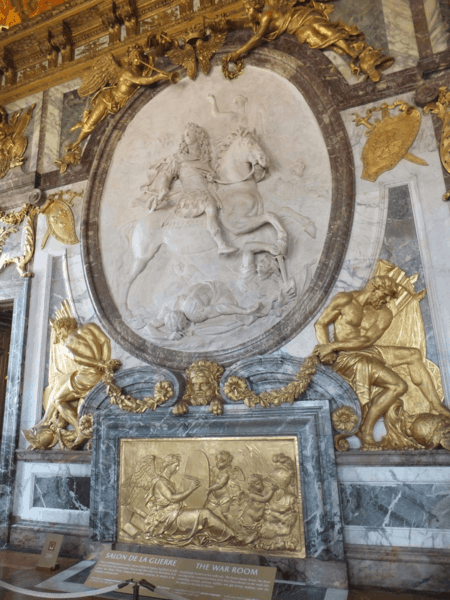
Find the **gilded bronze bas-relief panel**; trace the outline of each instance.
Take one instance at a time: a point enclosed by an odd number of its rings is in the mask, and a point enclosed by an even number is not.
[[[266,553],[301,558],[305,558],[305,544],[297,437],[278,437],[159,439],[122,439],[120,445],[121,458],[120,465],[118,541],[180,548],[200,548],[212,550]]]

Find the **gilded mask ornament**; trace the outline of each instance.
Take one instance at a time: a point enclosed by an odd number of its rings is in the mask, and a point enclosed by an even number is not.
[[[204,360],[200,360],[189,367],[186,371],[186,391],[181,400],[173,409],[173,414],[178,415],[186,414],[191,406],[210,406],[209,410],[216,416],[222,414],[223,410],[223,402],[219,388],[220,379],[224,371],[223,367],[215,363]]]
[[[427,162],[411,153],[409,151],[419,131],[421,122],[420,111],[416,108],[402,101],[397,101],[390,105],[384,103],[379,107],[368,109],[364,118],[355,113],[355,122],[357,126],[362,125],[367,127],[366,135],[368,139],[363,149],[361,156],[363,167],[361,178],[374,182],[384,172],[392,169],[404,158],[416,164],[427,166]],[[374,112],[381,112],[382,120],[370,121]],[[401,112],[393,117],[389,111],[398,107]]]

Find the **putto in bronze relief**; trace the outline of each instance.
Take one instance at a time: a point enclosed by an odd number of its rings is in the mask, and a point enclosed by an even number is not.
[[[221,550],[245,552],[258,551],[278,555],[304,557],[305,553],[297,446],[296,438],[226,438],[179,440],[121,440],[121,467],[119,501],[119,540],[171,547],[197,547]]]

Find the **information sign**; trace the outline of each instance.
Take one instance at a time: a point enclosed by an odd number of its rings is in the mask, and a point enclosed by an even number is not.
[[[198,600],[271,600],[276,569],[257,565],[236,564],[219,562],[116,551],[104,551],[92,572],[85,583],[88,587],[99,588],[133,578],[135,582],[144,579],[158,588],[176,593],[187,598]],[[141,587],[138,593],[143,596],[160,597],[157,593],[153,593]],[[120,591],[131,594],[133,590],[131,584]]]
[[[56,564],[60,550],[63,539],[63,535],[59,534],[49,534],[46,538],[39,560],[37,566],[39,568],[52,570],[56,569],[60,566]]]

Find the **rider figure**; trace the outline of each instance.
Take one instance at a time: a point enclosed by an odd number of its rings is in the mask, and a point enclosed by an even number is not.
[[[215,174],[210,165],[211,152],[208,134],[199,126],[193,123],[188,123],[185,128],[178,153],[162,162],[157,168],[157,175],[145,186],[144,193],[138,200],[147,203],[150,212],[157,210],[167,201],[167,195],[174,180],[178,178],[183,189],[182,195],[175,208],[175,214],[185,218],[194,218],[206,213],[206,226],[218,247],[218,254],[231,254],[238,250],[227,244],[223,237],[218,219],[219,203],[218,197],[209,190],[208,184],[213,183]]]

